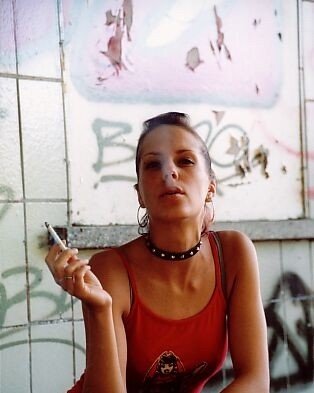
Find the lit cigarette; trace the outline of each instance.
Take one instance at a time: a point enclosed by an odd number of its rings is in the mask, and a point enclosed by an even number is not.
[[[45,227],[46,225],[47,229],[55,241],[60,247],[62,250],[66,250],[67,248],[58,235],[52,227],[51,225],[46,222],[45,223]]]

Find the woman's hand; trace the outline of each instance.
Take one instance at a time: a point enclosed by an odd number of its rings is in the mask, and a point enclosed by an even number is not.
[[[56,244],[51,247],[45,259],[56,283],[62,287],[67,292],[83,301],[88,306],[93,308],[100,309],[104,306],[112,304],[111,296],[103,289],[101,284],[95,274],[91,271],[91,267],[88,260],[79,259],[77,256],[78,250],[69,248],[63,251],[62,252],[60,247]]]

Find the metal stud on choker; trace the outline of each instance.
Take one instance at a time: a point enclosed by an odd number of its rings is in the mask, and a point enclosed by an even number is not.
[[[145,243],[150,252],[154,255],[164,260],[171,261],[175,261],[184,260],[190,258],[196,254],[197,254],[200,249],[202,242],[201,240],[194,246],[188,250],[187,250],[183,252],[172,252],[164,250],[161,249],[155,246],[147,236]]]

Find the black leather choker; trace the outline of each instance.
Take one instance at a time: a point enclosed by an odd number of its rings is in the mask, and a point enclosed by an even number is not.
[[[154,255],[164,260],[170,261],[174,261],[183,260],[190,258],[196,254],[197,254],[200,249],[201,244],[202,244],[201,240],[194,246],[188,250],[187,250],[183,252],[171,252],[164,250],[161,249],[155,246],[147,236],[145,242],[145,243],[150,252]]]

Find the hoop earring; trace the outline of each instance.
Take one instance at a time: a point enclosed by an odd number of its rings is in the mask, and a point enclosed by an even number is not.
[[[210,223],[213,223],[215,218],[215,210],[214,203],[211,197],[210,200],[207,202],[211,203],[212,217],[211,215]]]
[[[138,234],[143,235],[148,233],[149,229],[149,218],[147,210],[145,208],[145,212],[143,216],[141,218],[140,215],[140,209],[143,207],[139,206],[137,212],[138,231]]]

